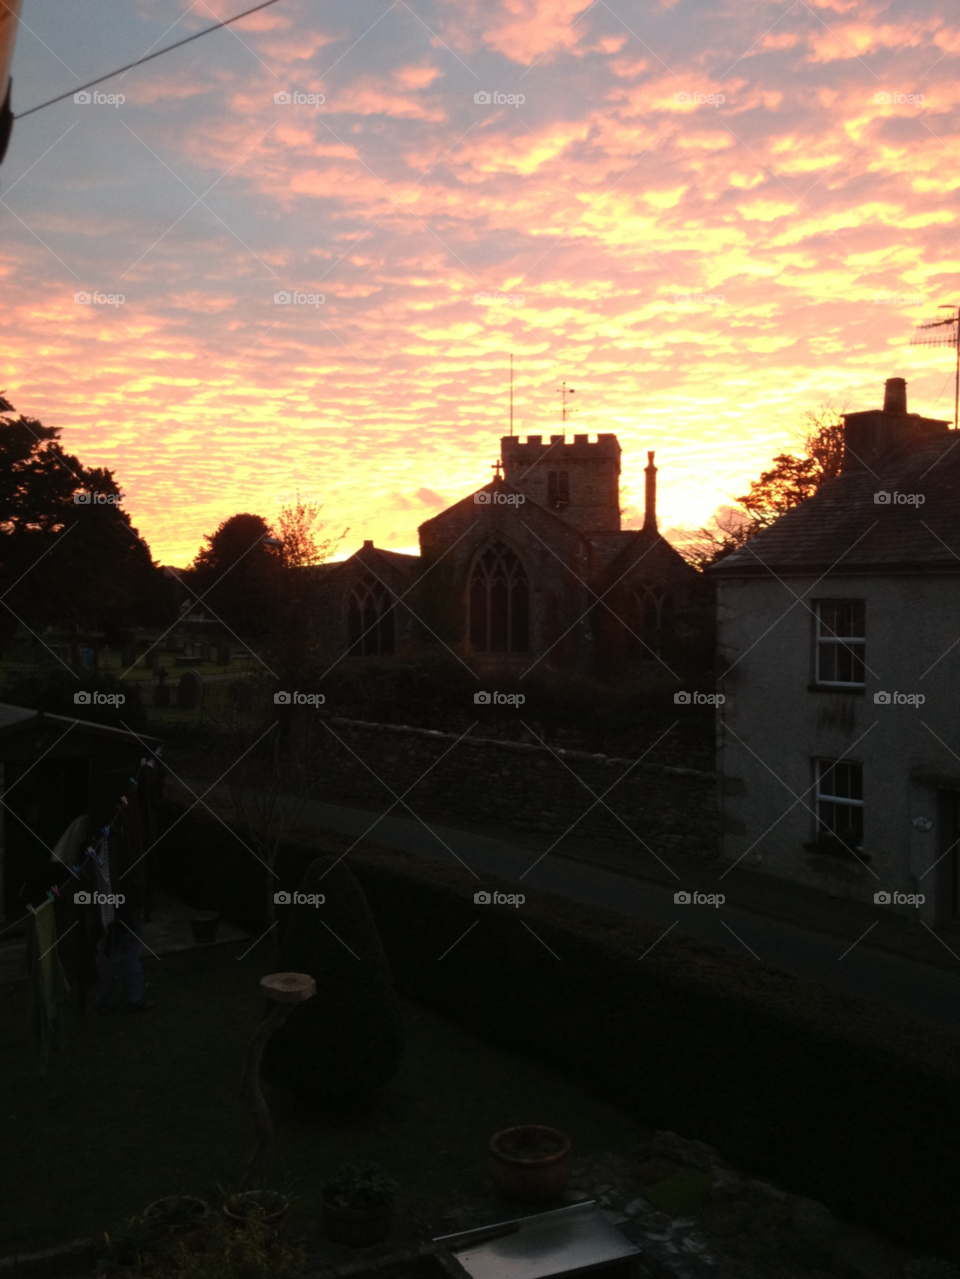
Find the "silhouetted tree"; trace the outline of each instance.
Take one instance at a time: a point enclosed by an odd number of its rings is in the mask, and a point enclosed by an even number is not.
[[[222,522],[214,533],[205,537],[206,546],[201,548],[184,580],[200,599],[198,605],[219,619],[245,642],[260,640],[269,629],[272,616],[280,597],[280,578],[283,567],[281,550],[268,523],[259,514],[239,513]]]
[[[12,405],[0,398],[0,631],[8,639],[21,625],[38,632],[49,626],[102,628],[109,643],[120,643],[131,627],[167,622],[175,616],[173,597],[167,582],[122,506],[122,495],[111,470],[85,467],[59,444],[60,431],[22,415],[14,419]]]
[[[774,458],[772,467],[751,483],[748,493],[735,499],[737,506],[720,507],[709,523],[684,546],[677,547],[695,567],[702,569],[732,553],[788,510],[799,505],[815,493],[822,483],[839,474],[843,456],[843,427],[840,413],[826,405],[817,410],[806,412],[802,455],[783,453]]]

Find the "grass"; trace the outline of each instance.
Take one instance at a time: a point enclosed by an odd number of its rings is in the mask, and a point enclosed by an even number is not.
[[[47,1080],[40,1081],[27,1014],[27,983],[0,985],[0,1018],[5,1029],[5,1051],[0,1060],[0,1094],[4,1099],[4,1157],[0,1164],[0,1255],[29,1251],[107,1231],[160,1196],[193,1192],[216,1204],[215,1183],[236,1183],[253,1148],[252,1126],[238,1099],[240,1062],[263,1009],[257,983],[265,970],[256,950],[239,960],[245,943],[192,950],[145,962],[149,994],[157,1006],[142,1016],[80,1016],[69,1007],[63,1050],[53,1054]],[[277,1132],[268,1181],[293,1187],[295,1220],[318,1220],[321,1185],[340,1163],[376,1160],[401,1182],[401,1200],[449,1201],[451,1193],[485,1179],[488,1139],[495,1131],[525,1122],[559,1126],[571,1136],[576,1155],[608,1150],[632,1151],[650,1134],[624,1113],[590,1095],[533,1059],[496,1049],[425,1010],[403,1004],[408,1044],[403,1066],[376,1112],[359,1121],[340,1116],[301,1117],[268,1092]]]

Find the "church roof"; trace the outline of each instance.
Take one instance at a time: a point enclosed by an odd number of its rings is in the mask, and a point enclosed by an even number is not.
[[[897,447],[865,467],[850,469],[822,484],[815,494],[710,568],[711,573],[729,576],[764,576],[774,572],[835,572],[960,573],[960,435],[948,430],[941,437]]]

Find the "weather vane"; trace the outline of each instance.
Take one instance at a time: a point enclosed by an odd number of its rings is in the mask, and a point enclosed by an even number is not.
[[[955,409],[954,426],[956,430],[960,419],[960,307],[943,304],[936,309],[942,312],[951,312],[938,319],[918,326],[918,330],[909,345],[952,346],[956,351],[955,398]],[[929,336],[921,335],[921,331],[934,331],[939,332],[930,332]]]
[[[574,388],[568,388],[565,381],[560,388],[562,405],[562,422],[564,425],[570,412],[567,406],[567,397],[575,393]]]

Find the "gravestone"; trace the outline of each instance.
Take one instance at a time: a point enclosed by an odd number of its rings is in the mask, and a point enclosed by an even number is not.
[[[127,646],[122,649],[121,656],[121,663],[124,668],[128,669],[132,667],[136,664],[136,651],[134,647]]]
[[[177,688],[177,708],[193,709],[202,703],[203,689],[202,677],[198,671],[185,671],[180,677]]]
[[[207,643],[201,645],[200,652],[200,659],[205,662],[210,661],[211,660],[212,652],[211,645]]]
[[[217,665],[222,666],[228,666],[231,659],[231,653],[229,644],[221,644],[217,646]]]
[[[159,649],[154,646],[146,655],[144,662],[145,668],[155,671],[159,671],[161,667],[161,655]]]

